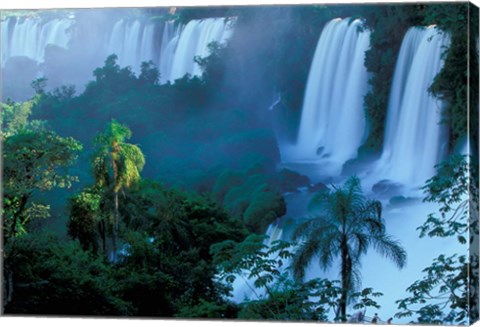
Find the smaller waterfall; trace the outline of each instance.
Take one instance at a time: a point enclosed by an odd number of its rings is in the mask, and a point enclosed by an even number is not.
[[[0,60],[1,66],[4,67],[5,63],[8,59],[9,57],[8,53],[9,47],[7,43],[8,43],[9,37],[9,19],[4,19],[6,20],[1,21],[0,30],[1,34],[0,35],[1,39],[0,40],[0,51],[1,55]]]
[[[168,81],[171,75],[171,70],[178,40],[182,31],[183,27],[182,25],[176,26],[174,21],[169,21],[165,23],[162,39],[159,64],[160,80],[163,84]]]
[[[154,60],[154,25],[150,23],[142,24],[139,20],[127,21],[122,19],[116,22],[111,33],[108,44],[108,55],[115,54],[118,56],[118,64],[122,67],[130,66],[134,72],[139,72],[140,66],[142,62],[147,61]]]
[[[153,40],[155,36],[155,25],[152,23],[148,23],[144,26],[142,38],[140,44],[140,52],[139,50],[140,63],[143,62],[154,61],[155,57],[155,49]]]
[[[282,146],[282,162],[287,163],[309,163],[322,164],[334,175],[340,174],[342,166],[346,161],[355,157],[364,137],[366,127],[363,108],[363,98],[367,91],[367,72],[364,66],[365,53],[369,47],[369,31],[362,30],[362,20],[334,19],[325,26],[318,42],[310,70],[306,88],[297,142],[292,146]]]
[[[432,96],[427,90],[443,66],[441,55],[449,42],[449,37],[444,34],[434,27],[422,28],[415,27],[410,29],[404,37],[395,70],[389,102],[383,151],[381,156],[374,169],[375,178],[386,179],[417,188],[435,174],[435,165],[445,156],[447,148],[447,134],[444,126],[440,124],[443,103]]]
[[[31,17],[21,18],[9,17],[1,22],[2,67],[10,57],[21,56],[27,57],[40,63],[44,61],[45,50],[48,45],[53,45],[64,48],[68,48],[70,37],[68,30],[74,21],[68,18],[56,19],[52,19],[45,23],[39,17]]]
[[[194,60],[195,57],[206,57],[209,53],[208,45],[213,42],[224,43],[231,35],[229,20],[222,18],[209,18],[201,20],[192,20],[182,29],[181,33],[175,32],[170,34],[172,38],[165,48],[171,51],[174,46],[175,49],[172,57],[170,51],[165,59],[164,64],[168,66],[168,61],[172,64],[163,73],[164,79],[171,81],[182,77],[186,74],[197,76],[201,75],[201,70]]]

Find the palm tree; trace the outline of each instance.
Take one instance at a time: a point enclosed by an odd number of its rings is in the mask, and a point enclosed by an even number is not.
[[[115,261],[116,253],[116,242],[118,237],[120,216],[119,211],[119,192],[139,182],[140,180],[140,173],[144,167],[145,161],[144,155],[137,145],[126,143],[126,140],[130,139],[132,133],[128,127],[113,120],[106,126],[105,131],[97,136],[95,140],[95,144],[96,150],[93,161],[93,167],[96,183],[109,191],[113,192],[114,200],[114,215],[112,244],[113,246],[113,258]]]
[[[340,256],[341,266],[340,276],[342,289],[337,318],[345,321],[349,293],[357,287],[360,282],[359,276],[360,259],[371,246],[382,255],[391,260],[401,269],[406,264],[406,253],[399,242],[386,233],[384,222],[381,216],[382,207],[379,201],[369,200],[363,196],[359,179],[353,175],[341,187],[323,191],[316,194],[309,205],[309,209],[316,209],[318,213],[316,217],[300,225],[294,233],[294,239],[302,241],[293,259],[294,274],[296,278],[303,279],[305,269],[310,263],[314,257],[318,257],[320,266],[325,270],[330,267],[334,259]]]

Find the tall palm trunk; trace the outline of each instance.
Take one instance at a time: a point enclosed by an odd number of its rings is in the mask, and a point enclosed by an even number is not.
[[[340,246],[341,254],[341,286],[342,288],[341,293],[341,297],[339,302],[340,312],[340,318],[342,322],[346,322],[346,311],[347,303],[348,289],[350,285],[349,280],[350,273],[348,265],[349,256],[348,251],[348,241],[346,233],[346,226],[347,216],[345,208],[342,208],[342,230]]]
[[[350,276],[352,267],[351,263],[351,259],[349,255],[348,250],[347,240],[345,236],[344,236],[341,243],[341,287],[342,287],[340,300],[339,303],[340,311],[340,315],[336,318],[340,318],[342,322],[346,322],[347,320],[346,310],[348,298],[348,291],[350,286]]]
[[[5,303],[10,303],[12,301],[13,295],[13,272],[10,272],[8,276],[8,287],[9,291],[7,296],[6,299],[7,302]]]
[[[99,234],[102,242],[102,251],[103,255],[108,257],[108,255],[106,247],[106,229],[104,220],[101,220],[98,225]]]
[[[16,228],[19,221],[21,221],[23,212],[24,212],[29,198],[25,193],[20,199],[19,203],[19,207],[13,215],[13,219],[11,229],[9,242],[11,243],[11,247],[10,252],[13,253],[15,252],[15,245],[17,229]],[[12,301],[14,289],[14,277],[12,269],[8,270],[4,268],[4,272],[6,273],[5,290],[5,306]],[[8,234],[3,236],[8,237]]]
[[[119,205],[117,185],[118,179],[118,169],[116,160],[115,160],[117,156],[119,151],[117,142],[114,142],[113,147],[112,159],[113,177],[114,202],[114,223],[112,243],[113,247],[113,256],[112,254],[113,261],[116,261],[117,247],[117,242],[119,227]]]
[[[11,227],[10,238],[15,239],[17,231],[16,228],[18,223],[21,219],[23,217],[21,217],[25,210],[28,200],[28,196],[24,194],[20,199],[18,209],[14,212],[13,217],[13,219]]]
[[[118,192],[114,192],[114,226],[112,244],[113,242],[113,260],[116,261],[117,247],[117,241],[119,229],[119,209],[118,196]]]
[[[13,272],[11,271],[6,272],[7,276],[5,279],[4,284],[5,282],[4,297],[5,301],[4,302],[4,307],[9,304],[12,300],[13,296]]]

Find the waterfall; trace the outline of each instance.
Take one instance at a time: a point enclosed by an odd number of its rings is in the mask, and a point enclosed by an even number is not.
[[[162,39],[159,64],[160,79],[162,83],[166,82],[169,80],[171,73],[171,68],[172,66],[176,48],[183,26],[183,25],[175,26],[175,22],[169,21],[165,23]]]
[[[142,38],[140,44],[140,57],[139,61],[142,62],[154,61],[155,57],[155,51],[154,42],[151,41],[154,40],[155,34],[155,25],[152,23],[147,23],[144,27]]]
[[[209,55],[208,45],[212,42],[224,43],[232,33],[231,23],[235,18],[207,18],[198,20],[192,20],[185,25],[169,21],[162,23],[137,19],[119,19],[106,24],[106,28],[98,31],[104,40],[104,44],[100,45],[97,58],[81,57],[84,62],[97,61],[101,57],[101,63],[109,55],[114,54],[118,56],[118,64],[122,67],[130,66],[135,73],[139,74],[142,61],[153,61],[158,67],[162,83],[180,78],[187,74],[194,76],[201,76],[201,67],[194,62],[195,57],[205,57]],[[38,17],[8,17],[1,21],[1,63],[3,68],[9,58],[19,56],[25,56],[40,63],[44,62],[45,49],[50,44],[67,49],[70,41],[70,35],[68,30],[75,20],[74,18],[59,18],[44,20]],[[163,32],[161,38],[157,37],[156,28],[162,28],[157,24],[163,24]]]
[[[332,174],[340,174],[342,166],[346,161],[355,157],[364,137],[366,127],[363,106],[363,98],[367,91],[367,72],[364,66],[365,53],[369,47],[369,31],[362,30],[362,20],[335,19],[326,24],[319,39],[311,66],[306,87],[297,141],[293,146],[284,146],[282,150],[282,161],[296,163],[322,163],[330,169]]]
[[[201,69],[194,61],[195,56],[204,57],[209,55],[208,45],[212,42],[224,43],[231,35],[230,19],[222,18],[209,18],[200,20],[192,20],[185,25],[177,24],[173,21],[164,22],[162,40],[155,40],[155,25],[151,23],[143,25],[137,20],[130,22],[122,20],[116,22],[109,38],[108,54],[114,53],[118,55],[118,62],[121,67],[129,66],[138,73],[141,62],[151,60],[158,65],[161,83],[172,82],[188,73],[192,76],[201,76]],[[159,55],[155,53],[155,43],[160,43],[160,51]]]
[[[1,34],[0,35],[1,39],[0,40],[0,49],[1,53],[0,62],[2,67],[4,67],[5,63],[9,57],[8,53],[9,47],[8,45],[7,47],[7,41],[9,38],[9,19],[6,19],[1,21],[0,30]]]
[[[139,20],[129,21],[122,20],[116,21],[109,38],[107,55],[114,54],[118,55],[118,64],[122,67],[130,66],[134,72],[138,73],[142,62],[149,61],[155,59],[154,48],[154,36],[155,26],[151,23],[142,24]]]
[[[172,44],[167,45],[171,47],[175,47],[174,53],[172,59],[166,58],[171,60],[170,70],[162,75],[166,80],[173,81],[184,76],[185,74],[189,74],[193,76],[198,76],[202,74],[199,65],[194,62],[194,57],[206,57],[209,53],[208,45],[213,42],[223,43],[228,39],[231,33],[230,29],[230,25],[227,19],[223,18],[210,18],[201,20],[192,20],[183,28],[181,34],[177,37],[173,32]]]
[[[440,124],[443,104],[429,93],[428,89],[443,65],[441,55],[450,40],[447,36],[434,27],[424,28],[414,27],[409,29],[404,38],[396,65],[388,107],[384,144],[382,154],[374,170],[377,179],[378,177],[414,187],[422,185],[426,180],[435,174],[435,165],[445,156],[447,149],[447,134],[444,126]]]
[[[64,48],[68,48],[70,37],[68,30],[74,21],[67,18],[62,18],[52,19],[45,23],[39,17],[31,17],[21,18],[9,17],[1,22],[1,37],[2,47],[1,62],[3,66],[10,57],[21,56],[27,57],[40,63],[44,61],[45,50],[48,45],[53,45]]]

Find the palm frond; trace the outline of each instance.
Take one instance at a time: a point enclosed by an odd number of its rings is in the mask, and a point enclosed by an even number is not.
[[[124,161],[125,160],[132,161],[135,165],[140,172],[143,168],[145,164],[145,158],[140,148],[136,145],[127,143],[123,143],[120,147],[120,155]]]
[[[319,216],[318,216],[307,220],[299,225],[295,230],[293,234],[293,240],[296,240],[302,237],[309,237],[309,234],[314,233],[324,228],[329,225],[329,223],[327,217]]]
[[[338,254],[338,250],[340,246],[340,235],[339,231],[332,225],[322,231],[324,232],[318,236],[322,243],[322,246],[320,247],[318,252],[319,256],[319,265],[325,269],[328,268],[331,264],[333,260]]]
[[[350,292],[354,292],[360,289],[361,285],[362,277],[360,267],[361,269],[361,265],[359,260],[356,260],[352,265],[352,269],[350,279],[351,284],[350,287]]]
[[[99,154],[94,157],[94,158],[92,162],[92,166],[94,178],[98,185],[109,187],[111,181],[110,180],[109,164],[107,162],[109,158],[104,154]]]
[[[333,193],[328,189],[326,189],[318,192],[313,196],[308,205],[308,211],[312,212],[316,210],[322,209],[331,202],[331,198]]]
[[[292,265],[294,276],[297,280],[302,280],[304,276],[305,270],[308,266],[322,244],[320,240],[315,238],[311,238],[299,244],[299,246],[293,257]]]
[[[382,205],[380,201],[376,200],[367,200],[359,207],[359,211],[361,216],[379,220],[380,220],[382,216]]]
[[[361,219],[361,223],[363,224],[365,229],[369,231],[372,234],[380,234],[385,233],[385,226],[382,220],[374,219],[368,217],[366,218]]]
[[[107,135],[114,137],[117,141],[117,142],[121,143],[131,138],[132,134],[131,130],[125,125],[122,124],[118,122],[114,119],[112,119],[112,120],[107,126]]]
[[[309,209],[313,208],[319,211],[318,217],[309,220],[300,225],[294,232],[294,239],[304,239],[298,249],[293,260],[294,275],[298,278],[304,277],[304,270],[316,255],[319,260],[319,266],[324,269],[330,266],[334,258],[340,255],[341,243],[347,246],[348,253],[341,256],[343,268],[348,270],[347,288],[352,288],[360,284],[360,275],[359,270],[361,257],[366,254],[370,246],[374,247],[377,252],[394,262],[400,269],[406,264],[406,253],[398,241],[394,240],[390,235],[386,234],[384,221],[382,217],[382,206],[379,201],[367,199],[362,192],[360,180],[354,175],[341,186],[315,194],[309,205]]]
[[[342,188],[346,193],[346,200],[352,208],[356,208],[362,205],[365,201],[365,199],[362,192],[360,180],[357,176],[353,176],[348,179],[345,182]]]
[[[407,257],[406,252],[400,244],[400,242],[394,239],[388,234],[383,233],[379,235],[373,235],[371,240],[374,247],[377,252],[386,258],[391,260],[397,267],[401,269],[406,265]]]
[[[370,244],[370,236],[366,234],[359,231],[356,231],[351,234],[351,242],[350,242],[354,258],[355,257],[359,257],[367,252],[368,248]]]

